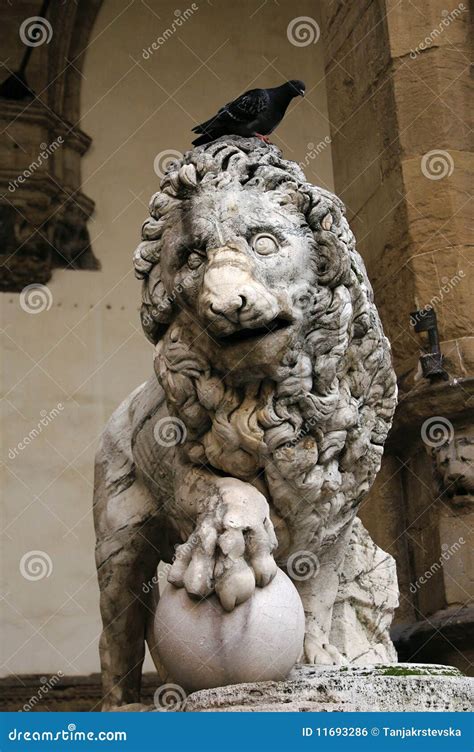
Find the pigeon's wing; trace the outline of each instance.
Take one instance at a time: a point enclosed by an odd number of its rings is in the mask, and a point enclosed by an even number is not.
[[[254,89],[245,93],[232,102],[227,104],[224,109],[230,117],[238,120],[242,122],[249,122],[255,119],[269,104],[269,95],[267,90],[263,89]]]
[[[193,132],[200,133],[228,128],[238,123],[240,125],[251,122],[269,105],[269,95],[267,90],[263,89],[255,89],[244,93],[236,99],[223,106],[214,117],[203,123],[193,128]]]

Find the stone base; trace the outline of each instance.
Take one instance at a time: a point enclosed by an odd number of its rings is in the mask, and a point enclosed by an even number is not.
[[[449,666],[405,663],[359,667],[330,667],[299,665],[294,668],[287,680],[278,682],[261,682],[240,684],[199,691],[189,695],[182,710],[187,712],[228,711],[279,712],[360,712],[381,711],[385,712],[436,711],[467,712],[472,709],[474,700],[474,680],[463,676],[458,670]]]

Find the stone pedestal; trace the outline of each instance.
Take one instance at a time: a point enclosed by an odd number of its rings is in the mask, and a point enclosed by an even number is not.
[[[188,712],[249,712],[360,712],[381,711],[386,712],[433,711],[469,712],[474,702],[474,680],[464,677],[456,668],[429,664],[390,664],[364,667],[330,667],[299,665],[295,667],[286,681],[247,683],[200,691],[189,695],[181,710]]]

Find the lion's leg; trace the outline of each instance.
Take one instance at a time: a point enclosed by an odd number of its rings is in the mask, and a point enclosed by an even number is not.
[[[160,528],[158,522],[159,502],[136,476],[136,468],[126,440],[130,429],[124,416],[120,414],[114,424],[105,431],[96,462],[94,501],[94,518],[96,533],[96,562],[100,591],[100,606],[103,625],[100,647],[104,703],[104,710],[139,701],[141,672],[145,648],[145,626],[149,610],[150,588],[144,587],[154,576],[160,557],[158,538]]]
[[[351,538],[347,549],[332,619],[331,634],[331,642],[345,655],[349,662],[358,665],[397,662],[397,655],[390,637],[390,628],[395,609],[398,605],[398,586],[395,560],[375,544],[360,520],[356,518],[353,526]]]
[[[306,623],[305,633],[304,656],[305,662],[313,664],[328,664],[339,665],[346,661],[336,647],[331,644],[330,635],[333,609],[339,587],[339,578],[343,563],[351,526],[329,548],[318,554],[319,564],[317,573],[308,579],[294,581],[299,593],[304,607]]]
[[[192,520],[193,527],[187,541],[177,549],[176,557],[167,578],[177,587],[184,587],[191,595],[205,597],[215,590],[224,608],[229,611],[252,595],[256,586],[264,587],[273,579],[277,569],[272,553],[277,543],[270,516],[268,503],[264,495],[252,485],[234,478],[216,476],[202,468],[190,467],[179,472],[180,481],[175,490],[176,507],[174,513],[182,519]]]
[[[146,586],[153,579],[160,558],[153,542],[156,535],[156,523],[152,518],[126,527],[99,541],[96,550],[97,569],[100,589],[100,605],[103,627],[100,643],[100,650],[103,688],[103,709],[111,709],[125,704],[139,702],[142,665],[145,653],[145,636],[146,622],[151,609]]]

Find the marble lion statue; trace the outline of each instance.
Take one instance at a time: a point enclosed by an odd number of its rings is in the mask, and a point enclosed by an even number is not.
[[[167,579],[196,598],[215,593],[229,612],[271,581],[278,565],[294,579],[307,617],[303,662],[321,664],[365,664],[397,660],[388,632],[398,597],[395,562],[373,543],[356,514],[377,473],[396,402],[396,383],[389,352],[363,263],[337,196],[308,182],[298,164],[282,159],[279,149],[253,138],[225,137],[193,150],[170,167],[151,203],[134,260],[136,275],[143,280],[141,319],[145,333],[155,346],[154,374],[122,403],[107,424],[97,455],[94,510],[97,539],[96,554],[103,624],[100,646],[105,710],[138,705],[150,601],[143,584],[153,579],[160,561],[172,563]]]

